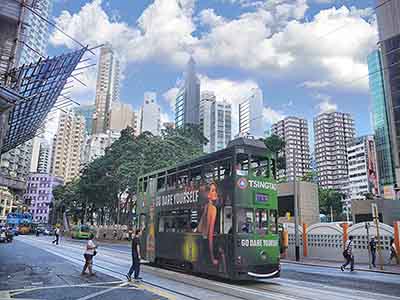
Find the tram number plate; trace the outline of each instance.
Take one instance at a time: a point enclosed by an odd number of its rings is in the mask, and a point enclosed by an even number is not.
[[[268,200],[268,195],[262,194],[256,194],[256,202],[266,203]]]

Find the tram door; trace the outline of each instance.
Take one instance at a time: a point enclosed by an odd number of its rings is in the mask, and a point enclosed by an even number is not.
[[[143,234],[142,239],[143,244],[143,248],[142,252],[145,253],[146,260],[150,262],[154,262],[156,255],[156,245],[155,230],[156,226],[155,205],[156,192],[157,186],[157,182],[156,178],[150,178],[147,187],[144,200],[147,208],[147,215],[141,214],[140,226]]]

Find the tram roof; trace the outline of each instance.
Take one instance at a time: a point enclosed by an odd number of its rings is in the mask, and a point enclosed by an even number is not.
[[[235,153],[234,149],[241,147],[252,148],[254,149],[271,151],[272,152],[270,148],[266,146],[264,142],[260,139],[246,138],[241,137],[233,140],[228,143],[227,147],[221,150],[211,153],[200,156],[174,165],[169,167],[164,168],[145,174],[140,177],[147,177],[173,169],[179,169],[184,170],[184,167],[191,167],[211,162],[220,160],[233,155]]]

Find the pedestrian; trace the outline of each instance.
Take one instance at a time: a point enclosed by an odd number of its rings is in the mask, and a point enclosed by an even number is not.
[[[398,256],[397,252],[394,238],[391,238],[390,243],[390,253],[389,264],[391,264],[394,257],[395,260],[395,263],[398,263]]]
[[[136,230],[133,235],[132,244],[132,264],[128,273],[126,277],[130,282],[132,279],[131,277],[134,272],[134,279],[137,281],[141,279],[141,277],[139,277],[140,271],[140,258],[141,260],[140,251],[140,243],[139,239],[141,235],[141,231],[140,230]]]
[[[95,274],[93,271],[92,267],[93,265],[93,258],[97,253],[96,248],[97,250],[97,247],[94,242],[93,239],[94,239],[94,235],[95,234],[91,233],[90,237],[86,245],[86,248],[84,253],[85,263],[85,264],[81,273],[81,275],[86,275],[86,271],[87,269],[89,270],[89,274],[90,276],[94,276]]]
[[[377,244],[374,237],[372,237],[370,242],[369,245],[371,255],[372,265],[372,266],[376,268],[376,254]]]
[[[59,240],[60,230],[58,227],[56,227],[55,232],[55,238],[52,242],[54,245],[54,242],[57,246],[59,244]]]
[[[346,260],[346,261],[341,267],[341,271],[343,272],[346,267],[350,264],[350,270],[351,272],[354,271],[354,256],[352,252],[353,242],[353,236],[349,236],[349,238],[347,242],[346,243],[345,248],[343,252],[343,255]]]

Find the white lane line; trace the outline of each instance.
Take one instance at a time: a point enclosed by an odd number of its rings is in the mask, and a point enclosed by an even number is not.
[[[112,291],[120,288],[129,284],[126,282],[124,283],[119,285],[115,287],[110,288],[103,291],[98,291],[100,292],[93,293],[84,297],[82,297],[75,300],[86,300],[91,299],[104,294],[108,293]]]

